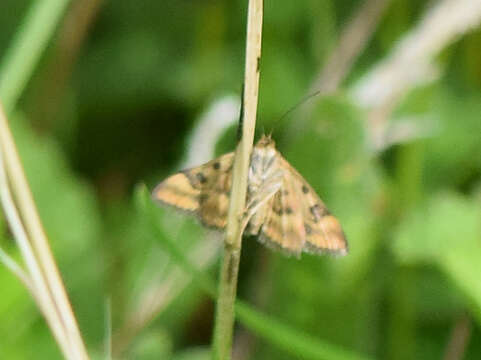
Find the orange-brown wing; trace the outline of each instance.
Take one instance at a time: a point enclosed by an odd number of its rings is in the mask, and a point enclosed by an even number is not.
[[[329,211],[325,205],[313,189],[301,175],[284,159],[282,159],[284,166],[290,170],[285,172],[291,174],[292,185],[298,197],[298,202],[301,209],[304,224],[305,236],[304,251],[315,253],[330,253],[340,255],[345,255],[348,251],[348,245],[344,233],[338,220]]]
[[[153,191],[153,198],[163,204],[170,205],[185,211],[194,212],[200,219],[203,224],[210,227],[220,228],[224,228],[226,224],[232,173],[233,153],[228,153],[201,166],[185,170],[171,176],[159,184]]]
[[[266,205],[264,223],[260,230],[259,240],[268,246],[282,251],[290,255],[299,256],[304,246],[305,238],[305,233],[302,208],[296,193],[292,179],[292,174],[286,172],[280,189]]]

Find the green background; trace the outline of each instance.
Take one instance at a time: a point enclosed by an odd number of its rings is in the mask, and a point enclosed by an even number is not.
[[[235,339],[236,359],[481,359],[481,39],[481,30],[475,29],[445,47],[434,60],[441,74],[436,80],[412,89],[402,97],[389,118],[393,123],[407,117],[427,128],[423,136],[373,152],[368,131],[368,109],[361,108],[352,97],[353,86],[389,53],[433,5],[428,1],[392,0],[371,37],[338,90],[328,96],[316,96],[282,119],[287,110],[306,97],[311,83],[338,42],[342,30],[363,2],[324,0],[266,1],[257,136],[272,131],[279,150],[306,178],[340,220],[349,240],[350,254],[342,258],[303,255],[300,261],[266,249],[252,238],[244,238],[238,294],[242,301]],[[190,135],[209,105],[226,95],[240,96],[243,75],[246,1],[188,0],[47,1],[3,0],[0,6],[0,91],[32,190],[80,325],[81,331],[93,358],[103,358],[110,312],[115,358],[191,360],[208,359],[214,308],[213,300],[205,290],[218,275],[219,257],[213,257],[205,268],[193,264],[197,249],[220,240],[200,227],[197,222],[168,209],[154,208],[146,191],[178,169],[190,146]],[[12,274],[0,265],[0,359],[55,359],[62,358],[44,321],[30,297]],[[168,287],[171,301],[133,336],[121,337],[131,312],[143,310],[135,305],[150,288],[163,285],[179,271],[186,281]],[[234,149],[235,125],[231,125],[216,142],[216,156]],[[0,246],[21,261],[7,226],[1,218]],[[465,340],[456,357],[444,357],[457,337]],[[28,46],[22,56],[11,61],[14,49]],[[84,33],[85,14],[93,14]],[[22,36],[31,29],[33,38]]]

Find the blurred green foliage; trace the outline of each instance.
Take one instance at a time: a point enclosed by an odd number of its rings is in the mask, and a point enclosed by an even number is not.
[[[261,73],[258,133],[272,131],[281,152],[303,174],[339,218],[349,239],[350,254],[342,259],[304,255],[300,261],[267,250],[251,238],[245,238],[240,272],[237,347],[241,359],[440,359],[446,352],[456,325],[468,318],[470,331],[464,359],[481,358],[481,30],[473,31],[445,49],[437,61],[443,73],[439,80],[410,92],[395,110],[393,118],[411,117],[428,126],[428,137],[392,146],[379,154],[373,154],[366,131],[367,114],[347,95],[351,85],[388,54],[398,39],[413,27],[429,6],[428,1],[392,0],[373,36],[337,93],[309,101],[313,111],[303,112],[303,106],[281,121],[276,120],[301,99],[336,43],[344,25],[357,10],[361,1],[308,0],[276,2],[266,0]],[[194,221],[165,209],[153,208],[142,189],[135,195],[135,185],[145,183],[150,187],[177,169],[189,145],[188,138],[200,115],[211,103],[226,94],[239,94],[242,83],[246,1],[101,1],[89,29],[77,48],[61,47],[74,41],[81,26],[73,20],[84,17],[88,1],[77,0],[42,29],[57,28],[44,50],[36,47],[33,75],[19,61],[12,69],[27,77],[28,83],[8,115],[31,187],[92,358],[103,358],[105,344],[106,302],[111,298],[113,338],[122,330],[128,315],[143,292],[153,284],[161,284],[180,268],[193,278],[147,326],[121,344],[124,359],[208,360],[214,304],[207,291],[218,272],[216,261],[204,270],[188,262],[197,245],[214,240]],[[57,359],[61,356],[40,314],[22,286],[4,267],[0,267],[0,359]],[[49,1],[3,0],[0,9],[0,65],[21,40],[17,34],[32,26],[23,18],[32,7]],[[0,246],[20,258],[2,217]],[[232,150],[235,131],[231,127],[216,144],[220,153]],[[5,82],[5,67],[0,67],[0,85]]]

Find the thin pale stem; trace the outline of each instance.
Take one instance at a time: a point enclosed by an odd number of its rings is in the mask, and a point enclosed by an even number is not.
[[[258,99],[259,69],[261,50],[261,45],[263,6],[263,0],[249,0],[247,28],[244,91],[243,95],[244,113],[241,119],[239,133],[241,137],[236,149],[233,167],[233,176],[226,232],[225,244],[220,276],[220,283],[217,303],[212,356],[213,360],[225,360],[230,358],[231,353],[234,318],[234,306],[236,294],[237,280],[241,250],[241,244],[243,228],[242,219],[246,203],[248,172],[249,162],[253,144]]]
[[[6,268],[12,272],[24,285],[28,290],[32,292],[33,288],[31,280],[25,272],[18,263],[1,248],[0,249],[0,262],[3,263]]]
[[[22,280],[34,297],[46,320],[65,357],[70,359],[68,341],[64,330],[62,322],[56,309],[55,305],[50,296],[43,275],[30,244],[11,195],[5,171],[4,171],[3,150],[0,154],[0,195],[2,206],[18,247],[23,258],[30,275],[30,279],[22,272],[18,272],[22,269],[15,263],[16,267],[11,268],[14,273],[24,274],[19,278]],[[29,279],[26,283],[22,279]]]
[[[0,103],[0,144],[3,163],[5,171],[5,180],[7,176],[11,181],[12,190],[18,205],[18,210],[23,221],[21,229],[25,226],[25,241],[29,247],[28,254],[29,258],[27,266],[37,264],[35,269],[31,274],[39,277],[39,284],[44,284],[45,288],[39,290],[39,294],[45,292],[53,303],[53,308],[58,310],[59,322],[63,324],[63,329],[75,359],[85,360],[89,358],[77,324],[51,251],[32,197],[8,124],[2,105]]]

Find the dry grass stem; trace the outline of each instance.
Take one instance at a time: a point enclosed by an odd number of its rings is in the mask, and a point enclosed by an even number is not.
[[[28,271],[32,286],[30,290],[46,319],[60,347],[66,358],[84,360],[89,358],[84,345],[64,288],[34,204],[7,121],[3,109],[0,104],[0,153],[2,161],[0,165],[1,191],[2,205]]]
[[[259,68],[261,52],[263,5],[263,0],[250,0],[248,10],[244,88],[243,99],[244,111],[240,121],[239,133],[240,137],[235,153],[231,191],[226,230],[224,251],[221,269],[219,291],[217,303],[213,342],[213,359],[220,360],[230,359],[234,319],[234,305],[236,294],[237,280],[241,249],[242,231],[241,219],[245,208],[247,190],[248,170],[253,143],[257,109],[259,81]]]
[[[36,302],[46,319],[64,355],[68,358],[69,354],[69,345],[63,327],[61,320],[55,308],[55,305],[51,299],[39,266],[16,208],[9,188],[8,181],[5,171],[2,150],[0,160],[0,195],[3,209],[16,242],[29,273],[28,276],[17,263],[10,259],[9,268],[13,268],[13,273],[18,275],[20,280],[24,283]]]

